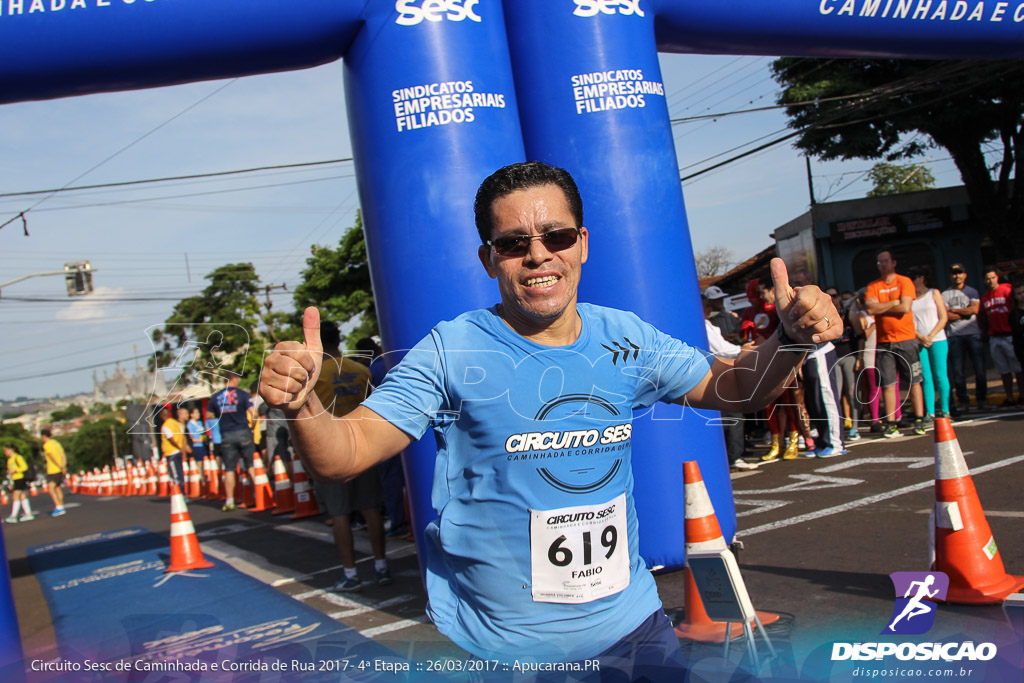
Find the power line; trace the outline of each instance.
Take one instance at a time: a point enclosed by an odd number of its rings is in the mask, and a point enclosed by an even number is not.
[[[309,162],[302,162],[289,164],[271,165],[225,171],[145,179],[79,186],[66,186],[62,188],[5,193],[0,193],[0,198],[26,196],[86,190],[112,188],[155,183],[218,177],[274,170],[320,166],[348,162],[354,160],[350,157],[346,158]]]

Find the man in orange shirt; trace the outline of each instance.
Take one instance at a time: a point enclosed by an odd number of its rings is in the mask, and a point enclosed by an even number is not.
[[[895,272],[896,262],[889,248],[877,251],[877,265],[881,278],[870,283],[866,291],[865,301],[868,313],[875,317],[877,333],[877,357],[876,364],[881,378],[885,414],[889,423],[883,434],[887,439],[900,436],[898,426],[893,420],[898,400],[896,385],[898,377],[910,386],[910,396],[915,416],[914,433],[924,435],[922,377],[915,327],[911,307],[916,295],[913,281]]]

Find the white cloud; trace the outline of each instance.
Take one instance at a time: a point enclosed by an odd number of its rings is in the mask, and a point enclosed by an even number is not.
[[[58,311],[55,315],[56,320],[76,320],[85,321],[98,318],[108,318],[117,306],[108,299],[120,297],[127,294],[127,290],[121,288],[101,287],[95,288],[93,293],[75,300],[68,306]]]

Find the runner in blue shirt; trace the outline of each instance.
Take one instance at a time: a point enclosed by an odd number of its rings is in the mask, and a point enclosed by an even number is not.
[[[292,421],[293,444],[309,468],[321,477],[348,478],[395,454],[432,429],[438,445],[431,502],[440,517],[426,528],[428,612],[440,631],[477,657],[509,661],[528,657],[545,662],[600,661],[594,680],[619,666],[631,677],[664,680],[686,666],[673,631],[661,608],[654,581],[639,555],[630,448],[632,411],[658,401],[683,402],[695,407],[753,412],[777,395],[805,352],[775,353],[781,346],[828,341],[842,333],[842,322],[829,298],[814,286],[790,289],[785,265],[777,258],[772,263],[780,320],[779,335],[734,360],[717,359],[664,334],[627,312],[577,302],[577,289],[590,242],[578,190],[567,172],[534,161],[502,168],[482,183],[475,206],[482,266],[498,285],[501,303],[437,325],[345,420],[332,420],[311,390],[322,366],[318,311],[311,307],[304,314],[305,341],[280,343],[265,362],[259,392],[270,405],[281,406]]]

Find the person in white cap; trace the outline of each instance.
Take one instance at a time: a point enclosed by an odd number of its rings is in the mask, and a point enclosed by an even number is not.
[[[725,309],[724,302],[728,295],[719,287],[712,284],[703,291],[703,298],[708,301],[710,311],[709,322],[721,330],[723,338],[727,341],[735,344],[740,342],[741,334],[741,319],[733,312]]]

